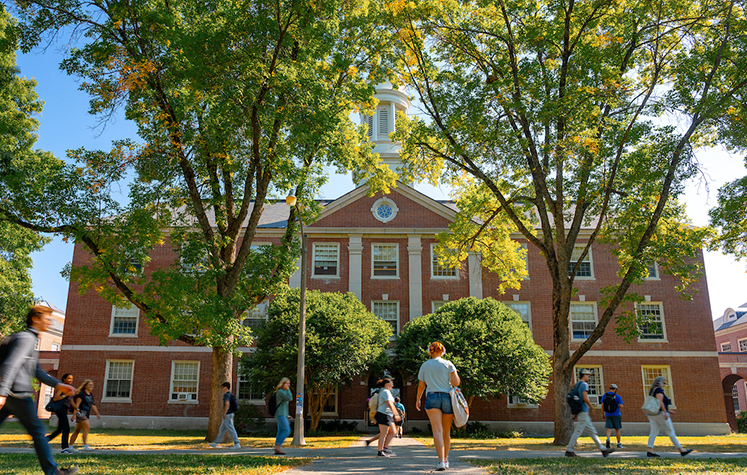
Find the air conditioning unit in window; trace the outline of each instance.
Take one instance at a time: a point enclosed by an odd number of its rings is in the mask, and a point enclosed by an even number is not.
[[[196,394],[192,393],[174,393],[172,396],[172,399],[174,395],[177,396],[173,399],[177,399],[175,400],[179,401],[196,400]]]
[[[599,405],[601,404],[599,395],[596,395],[588,394],[589,401],[590,401],[592,405]]]

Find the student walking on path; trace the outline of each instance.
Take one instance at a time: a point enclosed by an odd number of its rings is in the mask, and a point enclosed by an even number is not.
[[[651,428],[648,442],[647,457],[660,457],[653,450],[656,437],[663,431],[665,435],[668,435],[673,444],[678,450],[681,456],[685,456],[692,452],[692,449],[684,449],[676,436],[672,423],[670,413],[676,412],[669,408],[671,401],[666,395],[663,389],[667,381],[663,376],[658,376],[653,381],[648,394],[655,397],[659,400],[661,409],[657,415],[647,415]]]
[[[399,438],[402,438],[403,432],[403,424],[405,419],[406,413],[405,406],[401,403],[401,399],[399,397],[395,397],[395,407],[399,413],[400,419],[395,422],[397,428],[397,432],[396,436]]]
[[[221,386],[224,393],[223,398],[223,420],[216,438],[213,442],[208,444],[213,448],[217,448],[222,441],[227,431],[234,443],[232,447],[233,449],[237,449],[241,448],[236,430],[234,424],[234,417],[235,413],[238,409],[238,402],[235,396],[230,392],[231,382],[224,382]]]
[[[90,450],[91,448],[88,444],[88,437],[90,430],[90,415],[92,410],[99,420],[101,418],[92,393],[94,386],[93,380],[87,379],[83,383],[78,390],[78,394],[73,398],[72,403],[74,413],[73,420],[77,423],[70,441],[70,447],[73,447],[78,435],[82,433],[83,445],[83,450]]]
[[[32,438],[39,462],[45,475],[71,475],[79,472],[77,467],[62,469],[55,463],[45,432],[45,428],[37,417],[37,409],[32,396],[34,392],[32,382],[33,378],[68,395],[74,394],[75,388],[61,382],[41,369],[38,363],[38,352],[35,347],[39,334],[50,329],[52,309],[41,305],[35,305],[28,311],[26,319],[27,330],[12,335],[0,347],[0,426],[11,413],[19,420]]]
[[[575,423],[574,430],[566,450],[565,456],[570,457],[575,457],[577,456],[574,450],[575,445],[579,437],[586,432],[593,440],[605,458],[616,449],[610,448],[604,448],[591,421],[589,412],[591,407],[590,401],[588,397],[588,392],[589,388],[588,383],[592,372],[583,368],[580,373],[580,380],[577,384],[577,392],[582,395],[583,403],[582,402],[581,412],[573,416]]]
[[[621,443],[621,410],[624,406],[622,398],[618,393],[618,386],[615,384],[611,384],[610,389],[604,396],[602,402],[605,417],[606,439],[606,447],[608,450],[611,446],[610,441],[611,434],[614,429],[617,442],[617,449],[625,449]]]
[[[284,376],[276,387],[275,395],[276,401],[276,411],[274,416],[277,424],[277,432],[274,449],[274,453],[280,455],[286,455],[281,449],[286,438],[290,435],[289,412],[289,402],[294,399],[290,390],[290,379]]]
[[[387,377],[377,382],[377,386],[380,387],[377,412],[375,418],[379,428],[378,451],[377,456],[388,457],[395,455],[389,447],[390,442],[397,432],[395,421],[401,419],[395,406],[394,402],[394,398],[391,392],[393,385],[393,381]]]
[[[421,365],[418,376],[419,383],[416,401],[416,409],[420,411],[422,394],[426,391],[425,409],[431,424],[436,451],[439,460],[436,470],[443,471],[449,468],[450,432],[453,419],[453,409],[451,403],[450,390],[460,385],[460,379],[454,364],[442,358],[446,350],[440,342],[433,342],[429,347],[429,352],[431,359]]]
[[[61,434],[61,453],[72,454],[74,450],[69,447],[70,428],[68,415],[71,404],[71,397],[65,394],[57,388],[55,388],[52,400],[56,402],[61,401],[60,407],[55,413],[58,420],[58,425],[57,429],[47,436],[48,441],[52,441],[56,437]],[[67,385],[73,386],[73,375],[68,373],[62,376],[62,382]]]

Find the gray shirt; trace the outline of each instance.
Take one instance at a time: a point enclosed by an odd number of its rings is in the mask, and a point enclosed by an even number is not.
[[[427,388],[426,393],[439,392],[449,392],[452,388],[450,380],[450,374],[456,372],[456,368],[451,362],[440,357],[429,359],[421,365],[418,375],[418,380],[424,382]]]
[[[383,413],[393,417],[394,415],[393,411],[387,401],[394,403],[394,398],[392,394],[388,389],[382,388],[379,393],[377,412]]]
[[[35,348],[36,341],[39,333],[35,328],[27,328],[27,330],[13,334],[9,338],[6,357],[0,368],[0,396],[31,396],[34,392],[32,381],[34,377],[44,384],[54,388],[60,381],[42,370],[38,364],[38,352]]]

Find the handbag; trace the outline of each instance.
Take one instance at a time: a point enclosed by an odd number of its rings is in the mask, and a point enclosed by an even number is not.
[[[45,405],[45,410],[51,413],[56,413],[62,410],[64,406],[64,398],[56,401],[52,398],[46,406]]]
[[[646,397],[646,398],[641,408],[645,414],[649,415],[654,416],[659,414],[661,410],[661,405],[660,401],[655,397],[650,395]]]
[[[461,427],[465,425],[469,419],[469,408],[466,399],[460,389],[457,387],[450,390],[450,394],[454,416],[454,423],[456,427]]]

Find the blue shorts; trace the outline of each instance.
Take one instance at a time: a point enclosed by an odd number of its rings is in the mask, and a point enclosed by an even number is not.
[[[453,414],[453,410],[452,406],[450,393],[444,392],[431,392],[426,394],[425,407],[426,410],[433,409],[439,409],[444,414],[449,415]]]

